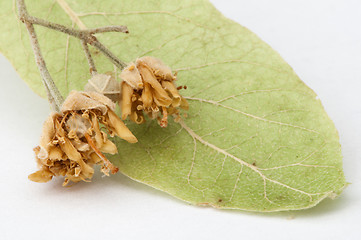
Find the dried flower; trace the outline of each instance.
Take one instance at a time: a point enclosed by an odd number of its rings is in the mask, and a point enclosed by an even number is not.
[[[117,150],[115,144],[109,141],[107,133],[102,130],[106,129],[110,136],[116,135],[131,143],[137,142],[136,138],[118,117],[114,112],[115,104],[108,98],[101,94],[94,92],[82,92],[72,91],[63,104],[61,109],[61,113],[52,113],[44,124],[43,131],[39,146],[34,149],[40,170],[30,175],[29,179],[36,182],[45,182],[49,181],[55,176],[65,176],[63,186],[67,185],[70,181],[75,182],[91,180],[94,172],[93,165],[97,164],[101,166],[101,171],[107,175],[116,173],[118,170],[102,153],[116,154]]]
[[[172,115],[175,117],[175,121],[179,120],[180,116],[179,108],[188,110],[188,103],[179,93],[175,84],[176,76],[173,74],[171,69],[160,60],[150,56],[147,56],[137,59],[135,63],[130,63],[122,72],[120,76],[123,80],[121,87],[122,92],[121,101],[122,119],[124,120],[129,116],[131,120],[139,124],[146,122],[143,113],[144,112],[152,119],[157,119],[161,127],[166,127],[168,123],[168,115]]]

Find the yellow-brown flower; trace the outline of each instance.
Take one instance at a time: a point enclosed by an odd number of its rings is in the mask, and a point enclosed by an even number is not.
[[[119,169],[111,163],[102,153],[108,153],[113,154],[117,153],[117,148],[108,138],[107,132],[111,136],[116,135],[131,143],[137,142],[136,138],[118,117],[114,112],[115,104],[108,98],[101,94],[94,92],[82,92],[72,91],[63,104],[61,109],[61,113],[52,113],[44,124],[43,131],[39,146],[34,149],[40,170],[30,175],[29,179],[36,182],[45,182],[49,181],[55,176],[65,176],[63,187],[70,182],[89,181],[92,177],[94,172],[93,165],[96,164],[101,165],[101,171],[108,176],[110,171],[113,175]],[[106,129],[107,133],[102,130]]]
[[[176,76],[173,74],[171,69],[158,59],[152,57],[146,56],[136,60],[136,62],[128,65],[122,72],[120,76],[123,80],[121,84],[122,93],[121,100],[122,119],[124,120],[129,116],[131,120],[139,124],[146,122],[143,113],[144,112],[152,119],[157,119],[161,127],[166,127],[168,123],[168,115],[173,115],[176,122],[180,117],[179,107],[186,110],[188,109],[188,103],[179,93],[175,84]]]

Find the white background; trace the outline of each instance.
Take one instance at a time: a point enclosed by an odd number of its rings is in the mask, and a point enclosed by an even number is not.
[[[344,239],[359,239],[361,232],[360,218],[361,214],[361,183],[360,179],[361,151],[361,0],[355,0],[226,0],[212,0],[216,7],[228,17],[249,28],[282,55],[306,84],[316,91],[339,131],[344,158],[344,169],[347,180],[352,183],[337,200],[327,200],[310,210],[269,214],[261,214],[236,211],[227,211],[191,206],[168,195],[126,178],[120,174],[107,178],[96,175],[91,184],[79,184],[70,188],[62,188],[60,179],[44,184],[37,184],[29,181],[26,176],[36,169],[32,148],[37,145],[43,122],[50,111],[47,102],[33,93],[18,76],[4,57],[0,57],[0,124],[1,128],[0,143],[1,164],[0,181],[0,239],[166,239]]]

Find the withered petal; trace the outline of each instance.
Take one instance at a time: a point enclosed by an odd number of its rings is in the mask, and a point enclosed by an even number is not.
[[[102,162],[102,159],[94,152],[92,152],[89,157],[89,163],[93,164],[97,164]]]
[[[55,125],[54,120],[61,115],[57,113],[51,113],[47,120],[44,122],[43,126],[42,133],[39,145],[45,149],[48,153],[48,151],[50,147],[49,143],[51,142],[55,134]]]
[[[58,148],[53,146],[53,148],[52,146],[49,150],[49,159],[52,160],[61,160],[63,157],[64,152],[62,151],[60,151],[62,150]]]
[[[108,139],[107,140],[99,150],[104,153],[115,154],[118,152],[117,149],[116,145]]]
[[[178,107],[180,105],[181,101],[181,97],[178,91],[174,85],[174,83],[169,81],[162,81],[162,84],[163,88],[171,94],[173,98],[172,102],[172,106],[174,107]]]
[[[163,107],[167,107],[171,105],[172,104],[172,100],[167,94],[167,97],[164,97],[164,95],[162,95],[158,92],[156,90],[152,89],[153,97],[153,99],[157,106]]]
[[[42,183],[50,181],[54,175],[53,174],[53,173],[48,170],[44,168],[41,168],[43,169],[36,171],[38,172],[33,173],[28,176],[28,179],[32,181]]]
[[[169,101],[171,104],[171,99],[158,81],[154,75],[149,69],[147,66],[140,64],[138,68],[139,68],[143,81],[150,84],[153,89],[152,90],[153,96],[159,99],[161,99],[165,101]]]
[[[151,106],[153,102],[153,97],[150,84],[146,82],[144,83],[144,87],[143,89],[141,98],[143,103],[144,108],[148,108],[151,107]]]
[[[180,107],[185,110],[189,110],[189,105],[186,99],[182,97],[181,96],[181,100]]]
[[[138,140],[126,126],[118,117],[113,111],[109,110],[107,115],[109,123],[109,126],[113,128],[116,134],[121,138],[131,143],[136,143]]]
[[[124,82],[122,82],[122,99],[121,104],[122,114],[122,118],[124,121],[131,112],[131,108],[132,104],[131,97],[133,94],[133,88],[126,83]]]
[[[95,133],[95,137],[94,135],[96,146],[97,148],[101,148],[103,144],[103,136],[100,129],[99,123],[97,117],[95,113],[91,112],[90,117],[90,118],[92,125],[92,129]]]
[[[65,138],[65,142],[63,144],[59,144],[61,148],[68,157],[69,159],[74,161],[78,163],[80,166],[82,170],[83,175],[87,178],[93,174],[94,173],[94,169],[84,162],[81,155],[71,143],[69,139]]]

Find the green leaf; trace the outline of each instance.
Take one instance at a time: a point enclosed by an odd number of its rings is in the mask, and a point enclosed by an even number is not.
[[[127,35],[119,33],[110,33],[99,35],[99,39],[124,61],[128,62],[146,54],[157,57],[178,72],[179,85],[188,85],[188,90],[182,90],[182,95],[187,96],[191,107],[181,124],[172,122],[164,130],[150,120],[144,125],[127,124],[140,141],[136,144],[129,144],[119,139],[116,140],[120,155],[111,158],[125,175],[193,204],[208,205],[220,208],[231,208],[255,211],[274,211],[310,208],[325,198],[338,196],[346,184],[342,170],[342,160],[338,135],[334,125],[325,112],[315,93],[304,84],[274,50],[247,29],[223,17],[209,2],[204,0],[152,1],[147,0],[97,1],[81,0],[68,2],[71,11],[64,11],[60,5],[64,0],[51,1],[35,0],[28,8],[30,14],[69,26],[73,25],[70,15],[88,27],[96,27],[108,25],[127,25],[131,33]],[[72,89],[81,90],[89,77],[88,67],[79,41],[63,34],[36,26],[42,49],[51,73],[64,96]],[[21,76],[35,92],[45,95],[29,44],[28,36],[22,24],[16,21],[11,1],[1,1],[1,17],[0,50],[13,64]],[[115,69],[108,60],[92,48],[98,70],[104,72]]]

